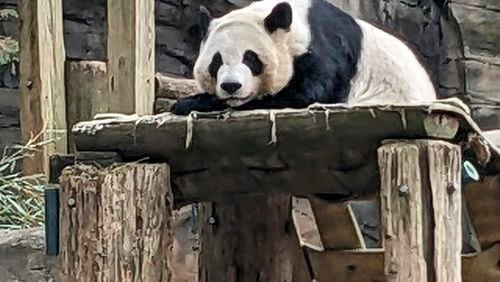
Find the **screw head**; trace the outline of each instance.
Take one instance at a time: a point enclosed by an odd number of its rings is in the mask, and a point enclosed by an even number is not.
[[[409,193],[409,188],[406,184],[402,184],[399,188],[399,195],[403,197],[403,196],[407,196]]]
[[[212,225],[216,223],[215,217],[211,216],[208,220],[208,223]]]
[[[71,198],[68,198],[67,203],[67,205],[71,208],[76,206],[76,201],[73,197],[69,197]]]

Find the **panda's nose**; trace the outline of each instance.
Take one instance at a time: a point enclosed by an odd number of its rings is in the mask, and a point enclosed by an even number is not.
[[[237,82],[225,82],[221,84],[221,88],[226,91],[229,95],[233,94],[242,87],[242,84]]]

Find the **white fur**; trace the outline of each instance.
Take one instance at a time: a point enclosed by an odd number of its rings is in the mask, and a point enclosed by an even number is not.
[[[362,20],[356,20],[361,27],[363,35],[362,48],[357,68],[357,73],[351,83],[351,91],[348,99],[348,103],[357,105],[378,104],[407,104],[431,101],[436,99],[436,93],[428,74],[415,55],[407,45],[394,36]]]
[[[264,20],[278,3],[286,2],[282,0],[267,0],[253,3],[242,9],[235,10],[218,19],[214,19],[210,24],[208,37],[200,48],[200,53],[194,68],[194,75],[199,84],[200,88],[207,92],[215,94],[232,106],[237,106],[245,103],[261,94],[276,94],[288,84],[293,75],[293,63],[294,57],[302,55],[306,52],[311,40],[311,35],[308,20],[308,10],[312,0],[288,0],[292,8],[293,18],[289,33],[280,29],[271,35],[264,29]],[[266,67],[264,74],[254,78],[251,72],[242,62],[243,55],[246,50],[254,50]],[[208,67],[215,52],[221,52],[224,64],[219,70],[216,79],[209,76]],[[244,86],[231,96],[219,87],[224,82],[239,82]]]
[[[292,7],[293,15],[292,25],[289,32],[279,30],[271,35],[265,30],[263,22],[275,6],[284,0],[266,0],[255,2],[242,9],[235,10],[211,22],[209,29],[209,35],[200,48],[200,53],[194,68],[194,75],[201,89],[206,92],[215,94],[232,106],[239,106],[263,94],[276,94],[288,84],[293,75],[293,61],[296,57],[306,53],[311,42],[311,34],[308,19],[308,12],[312,0],[287,0]],[[362,20],[356,20],[363,32],[362,48],[357,67],[357,73],[351,82],[351,90],[347,100],[349,104],[363,105],[370,104],[406,104],[436,100],[435,90],[427,73],[411,50],[399,39]],[[246,50],[252,50],[258,54],[265,67],[264,73],[257,77],[253,76],[250,70],[242,62],[243,55]],[[208,74],[208,67],[215,52],[220,52],[224,62],[215,79]],[[243,87],[231,96],[219,87],[222,82],[239,82]]]

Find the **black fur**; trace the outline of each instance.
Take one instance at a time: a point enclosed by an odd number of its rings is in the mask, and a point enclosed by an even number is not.
[[[272,33],[277,30],[280,29],[288,30],[292,22],[292,9],[289,3],[284,2],[278,4],[274,7],[272,11],[264,20],[264,25],[268,32]]]
[[[257,76],[261,74],[262,74],[264,66],[262,62],[259,58],[258,54],[250,50],[247,50],[244,54],[243,59],[243,63],[248,66],[248,67],[251,71],[253,75],[253,76]]]
[[[251,101],[234,109],[241,110],[280,108],[304,108],[314,103],[345,103],[350,91],[350,81],[356,73],[356,68],[361,50],[362,32],[360,26],[348,15],[336,7],[323,0],[313,0],[309,13],[309,22],[312,34],[312,41],[307,53],[295,59],[294,64],[294,75],[288,86],[274,96],[266,96],[261,99]],[[212,111],[221,110],[222,106],[213,99],[201,98],[195,96],[178,101],[171,110],[174,114],[188,114],[191,110],[208,109]],[[197,98],[200,103],[207,103],[203,105],[198,105],[194,102]],[[200,94],[204,97],[211,94]]]

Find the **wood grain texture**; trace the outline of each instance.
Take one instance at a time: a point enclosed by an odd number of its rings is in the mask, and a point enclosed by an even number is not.
[[[154,75],[155,68],[154,53],[155,43],[154,0],[107,0],[108,26],[107,53],[108,57],[108,77],[110,101],[110,111],[130,114],[135,113],[140,114],[153,114],[155,80]]]
[[[359,107],[349,108],[339,105],[326,105],[321,107],[296,110],[256,111],[197,114],[190,117],[181,117],[167,113],[149,116],[125,116],[79,123],[73,129],[77,150],[92,151],[119,151],[124,158],[137,158],[146,157],[167,161],[172,167],[173,181],[186,199],[211,201],[242,194],[268,191],[283,192],[301,195],[325,193],[340,199],[374,194],[378,191],[379,179],[376,150],[385,138],[428,138],[423,122],[429,111],[437,108],[440,112],[454,114],[442,106],[380,107]],[[462,142],[467,133],[475,130],[464,118],[456,138],[449,142]],[[406,129],[400,112],[404,112]],[[492,147],[492,155],[498,156]]]
[[[99,182],[99,172],[95,167],[87,166],[82,166],[69,169],[61,176],[60,183],[60,259],[61,266],[60,271],[60,277],[61,281],[103,281],[104,261],[104,248],[102,234],[99,232],[102,227],[102,218],[99,216],[101,208],[99,197],[101,190],[101,186]]]
[[[128,164],[124,166],[100,170],[91,166],[76,166],[66,169],[61,178],[61,191],[60,195],[61,205],[61,281],[170,281],[171,272],[168,260],[172,245],[171,222],[173,199],[170,188],[169,167],[164,164]]]
[[[381,221],[383,244],[385,251],[385,261],[384,272],[389,281],[459,281],[461,274],[460,252],[462,244],[460,175],[461,153],[460,147],[446,142],[425,140],[409,141],[389,141],[379,149],[379,164],[381,171]]]
[[[290,212],[290,197],[285,195],[264,195],[234,198],[231,202],[206,203],[201,205],[199,217],[200,223],[200,257],[199,282],[217,282],[221,281],[230,282],[263,281],[300,281],[297,277],[293,280],[295,271],[293,266],[301,265],[297,258],[302,259],[302,252],[298,252],[299,246],[296,239]]]
[[[196,94],[200,93],[200,89],[196,81],[192,79],[180,78],[173,77],[164,75],[157,73],[155,77],[155,88],[156,98],[177,99]]]
[[[310,199],[312,208],[315,216],[322,242],[325,248],[335,250],[365,249],[366,247],[365,242],[358,225],[356,218],[349,202],[334,203],[311,197]]]
[[[434,235],[433,239],[434,247],[434,265],[436,281],[441,282],[449,282],[460,281],[462,273],[461,268],[462,232],[462,211],[461,164],[462,166],[461,149],[459,146],[440,141],[431,141],[423,145],[427,147],[428,168],[432,201],[432,207],[434,222]]]
[[[331,281],[340,282],[362,282],[366,281],[375,282],[383,282],[387,281],[384,274],[384,252],[380,249],[372,249],[370,250],[352,250],[338,251],[328,250],[324,252],[317,252],[311,251],[309,255],[311,259],[311,262],[315,278],[317,282],[327,282]]]
[[[20,21],[20,73],[21,107],[20,114],[21,118],[22,139],[25,144],[33,136],[43,133],[38,141],[49,140],[53,142],[43,147],[41,151],[35,154],[34,158],[23,160],[23,170],[24,174],[44,173],[48,174],[49,162],[48,158],[53,153],[65,153],[67,149],[67,139],[66,108],[64,78],[64,69],[65,51],[63,39],[62,0],[22,0],[19,7]]]
[[[478,239],[482,248],[487,249],[493,246],[495,243],[500,242],[500,175],[484,177],[478,182],[472,183],[464,189],[464,196],[473,225]]]

